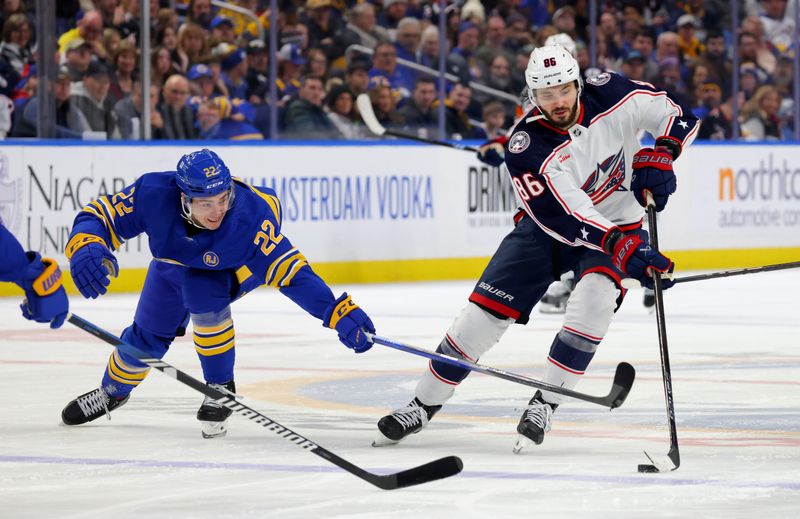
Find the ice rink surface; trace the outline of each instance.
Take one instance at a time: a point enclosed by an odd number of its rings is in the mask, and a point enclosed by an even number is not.
[[[517,455],[512,453],[520,411],[534,391],[530,388],[476,373],[471,375],[426,430],[393,447],[371,448],[376,421],[388,411],[408,402],[426,359],[379,346],[358,357],[339,343],[333,334],[276,291],[261,289],[233,305],[237,337],[237,386],[246,403],[364,469],[387,474],[448,455],[460,455],[466,468],[456,477],[406,489],[384,492],[234,414],[227,438],[202,440],[195,414],[203,395],[154,370],[113,418],[71,428],[60,424],[60,411],[68,401],[98,385],[111,347],[69,324],[54,332],[21,319],[16,300],[0,299],[0,518],[156,518],[369,517],[394,518],[609,517],[800,518],[800,271],[783,271],[677,285],[665,295],[682,467],[669,474],[637,474],[636,466],[647,461],[641,451],[666,455],[668,441],[655,317],[642,306],[642,291],[630,292],[578,390],[605,395],[618,361],[633,363],[638,376],[626,404],[611,412],[588,403],[569,402],[556,411],[553,429],[543,444]],[[471,282],[346,286],[372,317],[380,334],[432,350],[467,299]],[[482,358],[481,363],[538,378],[561,317],[534,312],[531,324],[512,327],[500,344]],[[135,296],[108,296],[92,302],[72,297],[73,312],[117,334],[132,320]],[[164,360],[202,379],[190,338],[179,338]]]

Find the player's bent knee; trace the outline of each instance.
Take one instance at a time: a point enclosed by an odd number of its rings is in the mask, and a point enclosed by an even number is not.
[[[476,360],[498,342],[507,329],[515,321],[510,318],[499,319],[474,303],[469,303],[461,312],[449,328],[441,347],[451,349],[445,353],[461,356],[472,361]]]
[[[620,290],[612,279],[601,273],[592,272],[585,275],[580,279],[570,297],[564,320],[564,327],[584,334],[601,340],[607,331],[617,307],[617,301],[620,294]]]

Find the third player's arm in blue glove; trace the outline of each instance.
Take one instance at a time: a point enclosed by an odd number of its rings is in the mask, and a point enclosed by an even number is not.
[[[57,263],[53,259],[41,257],[39,253],[33,252],[26,252],[29,264],[23,268],[18,284],[24,289],[27,298],[20,307],[25,318],[43,323],[50,323],[51,329],[59,328],[64,323],[69,308],[67,295],[62,285],[62,274]]]
[[[501,166],[504,162],[505,155],[504,151],[505,145],[509,139],[505,135],[486,142],[480,146],[477,155],[478,159],[484,163],[496,167]]]

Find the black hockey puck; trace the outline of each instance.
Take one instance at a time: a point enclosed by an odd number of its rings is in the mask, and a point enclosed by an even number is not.
[[[638,472],[643,473],[655,473],[659,472],[658,468],[653,465],[640,464],[639,466],[638,464]]]

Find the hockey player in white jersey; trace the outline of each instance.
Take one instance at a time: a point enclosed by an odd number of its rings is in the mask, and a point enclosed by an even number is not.
[[[543,381],[573,390],[587,368],[626,293],[621,281],[626,275],[652,287],[652,273],[672,272],[673,262],[648,246],[647,234],[642,228],[646,191],[653,195],[658,212],[664,209],[677,184],[671,163],[695,137],[699,123],[689,110],[650,84],[634,82],[612,73],[603,73],[582,84],[578,64],[566,50],[554,44],[533,50],[525,74],[533,109],[516,125],[505,147],[505,162],[524,207],[514,216],[515,228],[502,242],[469,297],[469,302],[449,328],[436,351],[475,362],[498,341],[511,323],[525,324],[550,283],[571,269],[578,281],[567,306],[563,325],[550,346]],[[432,360],[416,386],[415,396],[409,404],[380,419],[375,447],[397,442],[409,434],[421,431],[470,371]],[[551,427],[552,414],[565,398],[547,391],[537,391],[521,416],[514,453],[531,443],[540,444]],[[642,148],[636,136],[641,128],[657,136],[655,148]],[[665,290],[673,284],[666,278],[662,283]]]

